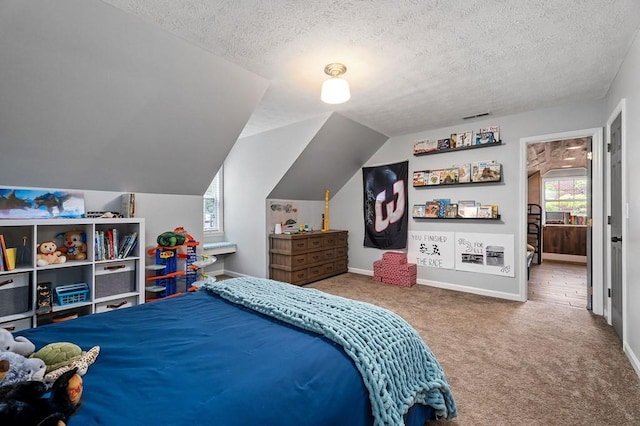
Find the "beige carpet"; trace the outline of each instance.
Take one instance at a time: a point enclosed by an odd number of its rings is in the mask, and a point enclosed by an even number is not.
[[[371,277],[349,273],[307,285],[331,293],[376,304],[396,312],[415,327],[443,366],[457,403],[458,417],[449,425],[640,425],[640,380],[622,351],[620,341],[603,319],[584,310],[534,301],[521,303],[415,285],[411,289],[373,282]]]

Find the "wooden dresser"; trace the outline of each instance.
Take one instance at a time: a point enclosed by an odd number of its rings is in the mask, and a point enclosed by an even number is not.
[[[348,249],[347,245],[348,231],[331,230],[326,232],[318,231],[298,233],[289,235],[285,234],[270,234],[269,257],[270,261],[269,274],[271,279],[299,285],[308,283],[346,272],[348,268]]]

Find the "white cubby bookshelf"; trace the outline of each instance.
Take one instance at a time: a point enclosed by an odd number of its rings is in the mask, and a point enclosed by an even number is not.
[[[4,236],[5,246],[18,248],[25,240],[28,256],[15,265],[15,269],[0,271],[0,326],[14,332],[51,323],[66,317],[80,316],[133,306],[144,303],[145,287],[144,261],[145,257],[144,249],[145,223],[143,218],[104,219],[84,218],[76,219],[0,219],[0,235]],[[87,253],[86,260],[68,260],[64,263],[44,266],[36,266],[37,243],[56,239],[57,234],[79,229],[86,235]],[[137,232],[137,244],[131,253],[125,259],[96,260],[96,248],[95,237],[96,231],[103,231],[116,229],[119,236]],[[86,283],[88,291],[81,301],[59,305],[56,296],[55,287],[79,283]],[[53,305],[49,313],[37,314],[37,284],[50,282]]]

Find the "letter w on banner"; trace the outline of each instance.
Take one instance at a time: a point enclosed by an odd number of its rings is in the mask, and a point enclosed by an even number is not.
[[[364,246],[382,249],[397,249],[406,248],[407,244],[408,222],[408,161],[383,166],[363,167],[364,199],[364,215],[365,231]]]

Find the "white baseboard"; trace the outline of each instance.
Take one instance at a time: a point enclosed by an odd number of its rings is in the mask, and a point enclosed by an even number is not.
[[[631,348],[626,342],[623,346],[623,350],[629,359],[631,364],[633,367],[636,373],[639,377],[640,379],[640,361]]]
[[[427,280],[422,279],[418,279],[417,284],[450,290],[481,295],[503,299],[524,302],[524,300],[521,300],[519,294],[515,294],[482,289],[473,287],[450,283]],[[348,268],[349,272],[357,273],[362,275],[373,276],[373,271],[371,271],[353,268]]]
[[[218,274],[216,270],[216,275],[220,275],[223,274],[228,275],[232,277],[246,277],[250,275],[242,274],[237,272],[224,269]]]
[[[542,260],[552,260],[587,264],[587,256],[571,255],[567,254],[547,253],[542,252]]]

